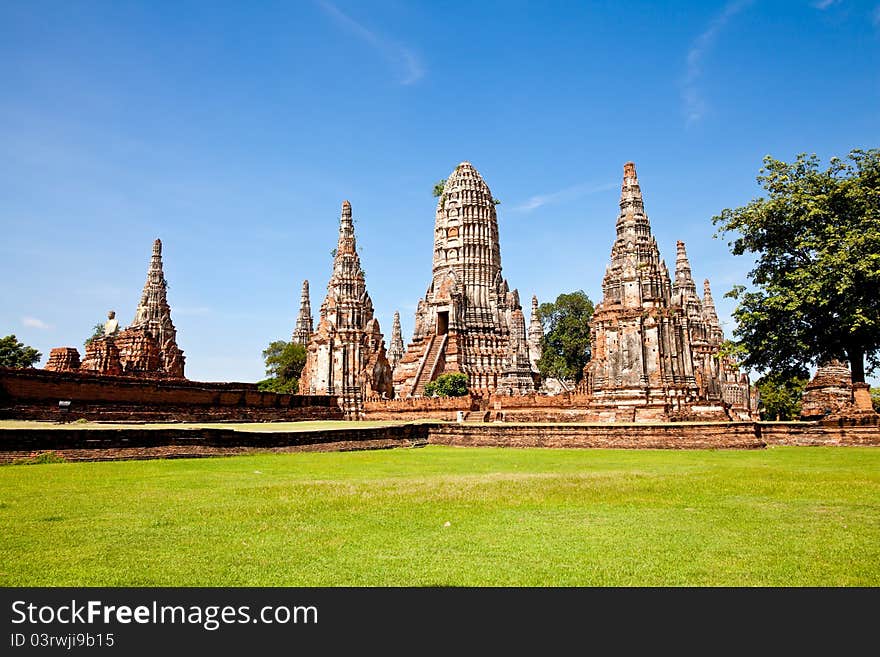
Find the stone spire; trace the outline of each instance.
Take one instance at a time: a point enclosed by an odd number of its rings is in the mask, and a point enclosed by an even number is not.
[[[534,294],[532,298],[530,323],[528,330],[528,343],[530,359],[533,368],[537,371],[537,361],[541,358],[542,354],[543,327],[539,316],[538,303],[537,297]]]
[[[525,347],[527,370],[528,364],[525,324],[517,295],[502,276],[496,204],[488,185],[472,165],[466,161],[460,163],[448,177],[436,207],[431,282],[424,297],[417,303],[413,339],[395,371],[395,390],[405,397],[422,395],[425,385],[443,373],[462,372],[468,376],[470,391],[491,393],[497,388],[502,377],[507,377],[506,389],[517,393],[535,391],[531,374],[522,377],[521,356]],[[510,378],[512,359],[517,360],[515,380]],[[511,344],[515,332],[524,345]]]
[[[708,330],[710,341],[716,344],[720,344],[724,338],[719,319],[716,310],[713,297],[711,292],[709,279],[704,279],[704,293],[702,302],[703,314],[703,318]]]
[[[170,308],[167,302],[167,282],[164,276],[162,258],[162,243],[160,239],[156,239],[153,244],[151,260],[141,298],[131,326],[141,326],[152,322],[161,321],[166,318],[170,321]]]
[[[184,357],[176,342],[176,330],[172,321],[170,307],[167,301],[167,282],[164,276],[162,258],[162,243],[160,239],[156,239],[153,244],[151,260],[141,298],[135,314],[134,320],[128,329],[143,329],[159,344],[159,370],[170,375],[183,377]]]
[[[342,205],[338,242],[334,257],[333,270],[328,286],[328,292],[321,309],[322,314],[325,314],[332,304],[337,309],[337,328],[345,328],[359,323],[354,311],[360,311],[360,305],[372,318],[373,312],[372,301],[366,289],[365,276],[357,249],[352,218],[352,208],[349,201],[345,200]]]
[[[677,243],[677,252],[675,278],[672,290],[672,304],[683,309],[690,321],[702,323],[703,319],[702,304],[698,296],[684,242],[680,240]]]
[[[464,161],[458,165],[445,182],[443,193],[438,202],[435,219],[433,278],[434,289],[438,290],[452,278],[462,288],[465,316],[461,319],[471,328],[493,328],[496,323],[490,305],[501,275],[501,263],[496,208],[492,194],[487,184],[470,162]]]
[[[583,390],[592,394],[594,406],[609,417],[639,419],[663,418],[679,396],[693,395],[697,390],[691,353],[690,334],[682,313],[671,305],[672,287],[668,271],[660,256],[656,241],[652,234],[634,164],[629,162],[624,165],[623,181],[616,228],[616,237],[603,283],[603,301],[597,305],[591,321],[591,359],[584,370]]]
[[[399,312],[395,311],[393,319],[393,323],[390,347],[388,355],[389,362],[393,370],[397,364],[405,353],[405,349],[402,337]]]
[[[300,309],[295,328],[292,337],[292,342],[305,346],[308,345],[309,340],[313,331],[313,322],[310,304],[309,288],[309,284],[308,280],[304,280],[302,284]]]
[[[380,396],[393,397],[391,368],[387,360],[383,338],[365,282],[365,276],[356,247],[351,204],[344,200],[340,218],[338,243],[334,254],[333,269],[327,288],[327,293],[321,307],[319,325],[309,339],[306,362],[300,381],[300,392],[304,394],[327,394],[339,396],[344,413],[349,419],[358,419],[362,416],[364,400]]]
[[[604,303],[622,304],[626,308],[664,306],[668,302],[669,276],[660,258],[656,240],[652,235],[649,221],[647,217],[634,163],[628,161],[624,166],[623,180],[619,205],[620,211],[616,224],[617,237],[611,251],[611,262],[607,269],[603,284]]]

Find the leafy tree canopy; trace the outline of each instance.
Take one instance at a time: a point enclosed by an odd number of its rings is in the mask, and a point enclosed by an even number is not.
[[[433,188],[432,193],[434,197],[439,197],[443,194],[445,187],[446,179],[442,179],[434,184]]]
[[[556,378],[580,380],[583,375],[583,369],[590,357],[590,332],[589,323],[594,311],[594,304],[583,291],[578,291],[559,295],[555,301],[541,304],[538,311],[544,330],[542,345],[542,355],[537,364],[542,375]]]
[[[448,397],[455,397],[466,396],[468,393],[468,379],[467,374],[456,372],[441,375],[435,380],[430,382],[425,385],[425,395],[429,396]]]
[[[875,411],[880,412],[880,388],[871,388],[870,392],[872,404]]]
[[[280,340],[271,342],[262,353],[265,363],[267,378],[258,383],[259,390],[282,393],[297,393],[299,378],[306,361],[306,350],[301,344]]]
[[[42,354],[34,348],[25,345],[17,340],[16,335],[8,335],[0,339],[0,367],[15,368],[27,368],[31,367],[40,361]]]
[[[739,300],[734,316],[739,324],[732,334],[745,349],[744,366],[788,376],[803,375],[809,366],[835,358],[849,360],[854,382],[864,382],[866,357],[869,372],[877,367],[880,344],[880,149],[851,151],[847,162],[833,157],[825,170],[815,155],[800,154],[792,164],[767,156],[757,180],[768,193],[743,207],[726,209],[712,219],[722,234],[733,233],[735,237],[729,244],[734,255],[751,254],[757,259],[748,277],[754,289],[738,286],[727,295]]]
[[[795,420],[800,417],[802,396],[809,379],[805,376],[795,376],[791,377],[777,374],[769,374],[759,379],[756,383],[760,397],[760,411],[762,420]]]

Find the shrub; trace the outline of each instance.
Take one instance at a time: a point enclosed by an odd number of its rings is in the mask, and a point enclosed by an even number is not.
[[[459,397],[468,395],[468,380],[467,375],[460,373],[448,373],[441,376],[425,385],[425,396],[452,397]]]

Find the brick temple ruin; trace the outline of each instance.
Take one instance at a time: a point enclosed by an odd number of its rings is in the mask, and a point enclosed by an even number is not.
[[[176,331],[171,316],[171,310],[167,300],[167,282],[164,275],[162,259],[162,242],[157,238],[153,245],[151,259],[144,288],[132,322],[128,327],[120,331],[113,310],[105,325],[104,334],[90,340],[86,345],[84,358],[80,359],[78,349],[71,347],[52,348],[45,370],[59,372],[73,372],[160,379],[184,379],[185,355],[177,344]]]
[[[602,285],[602,297],[590,322],[591,356],[578,386],[540,376],[537,364],[541,356],[543,333],[536,296],[531,298],[531,315],[527,323],[518,292],[502,276],[496,204],[487,183],[469,162],[461,162],[447,179],[435,211],[432,274],[428,289],[417,305],[412,342],[403,344],[399,313],[395,312],[388,352],[367,287],[357,248],[350,202],[343,202],[333,268],[317,324],[313,322],[308,279],[302,282],[298,317],[290,339],[308,350],[298,396],[259,392],[254,384],[201,384],[184,380],[184,352],[178,347],[163,270],[161,241],[156,239],[144,289],[132,323],[121,331],[112,311],[101,335],[89,341],[83,356],[73,347],[54,348],[42,375],[4,374],[16,414],[50,417],[46,402],[62,394],[73,398],[86,416],[142,417],[287,419],[343,416],[348,419],[464,419],[485,421],[613,423],[755,421],[757,394],[722,349],[724,338],[707,278],[699,295],[684,242],[677,242],[674,276],[669,273],[651,229],[634,163],[625,163],[615,237]],[[866,384],[853,384],[845,363],[823,363],[804,393],[802,419],[877,425]],[[425,384],[450,371],[468,376],[470,395],[463,398],[425,398]]]
[[[866,383],[853,383],[850,370],[847,364],[842,361],[833,359],[823,363],[818,367],[815,375],[805,388],[801,403],[801,420],[820,420],[831,423],[840,422],[859,424],[877,425],[880,419],[874,410],[870,396],[870,386]]]
[[[615,241],[603,283],[603,301],[597,305],[591,321],[591,359],[583,371],[582,391],[593,398],[592,405],[600,420],[619,420],[720,419],[749,419],[752,411],[748,378],[720,353],[723,336],[707,278],[702,299],[698,296],[684,242],[678,241],[675,276],[673,283],[652,234],[634,164],[625,163]]]
[[[392,374],[378,320],[374,316],[373,303],[366,289],[365,276],[357,249],[352,218],[352,207],[348,200],[343,202],[340,221],[338,243],[334,254],[333,267],[317,328],[308,340],[306,363],[301,376],[299,389],[302,394],[325,394],[338,396],[345,416],[350,419],[360,419],[363,414],[363,400],[372,397],[393,397]],[[308,301],[307,288],[304,284],[304,301]]]
[[[532,421],[629,422],[700,420],[722,421],[754,419],[756,403],[747,377],[720,351],[724,337],[707,279],[699,297],[684,244],[678,241],[675,276],[673,281],[652,234],[634,164],[625,164],[615,239],[603,283],[603,297],[591,321],[591,359],[576,390],[542,381],[537,369],[543,334],[535,297],[528,327],[517,294],[502,277],[495,202],[485,181],[469,162],[462,162],[447,180],[436,208],[432,281],[417,307],[413,340],[394,368],[394,385],[398,400],[369,400],[365,413],[372,418],[419,417],[450,418],[450,414],[460,412],[470,419],[503,419]],[[445,372],[463,372],[468,375],[471,398],[452,402],[423,398],[425,384]]]
[[[530,353],[525,322],[517,290],[511,290],[502,275],[496,203],[486,182],[469,162],[461,162],[447,179],[438,201],[435,216],[432,278],[425,295],[417,304],[413,338],[394,369],[394,387],[398,397],[422,396],[426,384],[444,373],[461,372],[468,376],[470,390],[476,393],[491,394],[501,390],[510,394],[524,394],[535,391],[539,378]]]

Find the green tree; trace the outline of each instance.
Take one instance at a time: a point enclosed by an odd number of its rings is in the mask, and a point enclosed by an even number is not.
[[[267,378],[258,383],[259,390],[281,393],[294,393],[298,391],[299,378],[306,361],[306,350],[301,344],[279,340],[271,342],[262,353],[266,369]]]
[[[442,179],[433,185],[432,195],[435,197],[439,197],[443,195],[446,183],[446,179]]]
[[[880,388],[871,388],[870,391],[871,399],[874,410],[880,413]]]
[[[590,357],[590,332],[589,323],[594,311],[594,304],[583,291],[579,290],[571,293],[559,295],[555,301],[541,304],[538,313],[544,329],[544,336],[542,342],[542,355],[537,364],[542,375],[555,378],[580,380],[583,375],[583,369]]]
[[[760,378],[756,383],[760,398],[760,411],[762,420],[774,420],[781,421],[798,419],[801,411],[801,401],[804,390],[810,378],[804,376],[789,376],[773,374],[769,374]]]
[[[468,378],[466,374],[458,372],[443,374],[433,381],[430,382],[425,385],[425,396],[450,397],[455,397],[466,396],[468,393]]]
[[[8,335],[0,339],[0,367],[13,368],[30,368],[41,360],[42,355],[39,351],[18,341],[15,335]]]
[[[98,338],[103,337],[104,333],[104,324],[99,323],[94,325],[92,333],[84,342],[84,346],[88,346],[91,342]]]
[[[864,382],[866,373],[877,368],[880,345],[880,148],[868,151],[854,150],[848,155],[848,162],[832,157],[828,167],[822,170],[817,156],[800,154],[792,164],[767,156],[757,179],[768,194],[736,209],[726,209],[712,219],[721,234],[733,233],[736,237],[728,244],[735,255],[753,254],[756,262],[748,277],[753,289],[737,286],[727,295],[739,300],[734,315],[738,323],[732,334],[745,349],[744,366],[789,377],[802,375],[809,366],[835,358],[849,361],[854,382]]]

